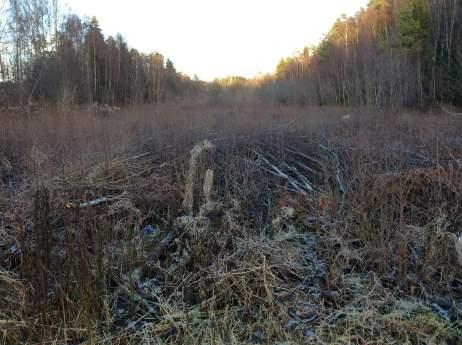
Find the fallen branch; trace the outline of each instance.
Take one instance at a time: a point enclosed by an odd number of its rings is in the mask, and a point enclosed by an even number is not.
[[[112,201],[121,199],[127,195],[127,192],[126,192],[114,197],[102,197],[89,201],[81,203],[75,203],[69,202],[65,204],[66,209],[67,208],[80,208],[80,209],[89,207],[96,206]]]
[[[276,166],[268,161],[268,159],[267,159],[257,152],[253,151],[256,155],[274,170],[274,175],[282,178],[286,180],[289,184],[293,186],[297,192],[299,192],[303,194],[307,194],[307,192],[304,187],[304,186],[297,181],[286,174],[280,169]],[[310,189],[308,192],[311,192]]]

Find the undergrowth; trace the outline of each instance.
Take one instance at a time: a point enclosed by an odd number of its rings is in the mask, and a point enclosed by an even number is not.
[[[200,115],[203,109],[185,106],[158,108],[150,118],[144,108],[102,119],[85,114],[57,114],[23,120],[36,131],[25,130],[23,121],[11,119],[0,140],[0,336],[2,344],[244,344],[458,344],[462,342],[462,296],[461,217],[462,193],[460,119],[432,115],[398,115],[354,112],[342,120],[342,111],[335,109],[269,108],[209,109],[213,114]]]

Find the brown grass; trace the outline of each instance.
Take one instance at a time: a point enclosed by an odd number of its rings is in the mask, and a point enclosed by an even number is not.
[[[0,146],[0,337],[3,344],[240,344],[244,343],[357,344],[456,344],[462,342],[462,273],[458,253],[462,228],[461,119],[431,114],[384,114],[366,110],[245,105],[230,107],[183,103],[125,109],[102,117],[82,110],[46,110],[30,117],[1,113]],[[208,139],[206,153],[194,146]]]

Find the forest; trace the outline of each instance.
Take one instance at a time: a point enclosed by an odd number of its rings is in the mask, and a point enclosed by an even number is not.
[[[166,52],[137,50],[122,34],[108,35],[97,17],[82,17],[70,11],[60,0],[0,0],[0,344],[112,345],[191,344],[366,345],[462,345],[462,0],[372,0],[352,16],[341,15],[315,46],[305,46],[274,64],[274,72],[248,77],[233,75],[208,81],[186,74]],[[171,12],[171,23],[185,31],[189,29]],[[173,28],[166,27],[164,32],[152,32],[153,42]],[[309,21],[299,24],[311,29]],[[155,19],[167,13],[154,13]],[[317,12],[318,4],[308,7]]]
[[[96,17],[80,19],[76,14],[64,14],[59,12],[60,8],[57,1],[40,0],[28,1],[17,0],[4,4],[0,25],[0,70],[2,101],[3,107],[22,105],[32,102],[52,104],[100,104],[119,105],[163,102],[180,97],[192,97],[200,87],[200,82],[191,80],[188,76],[178,73],[172,61],[157,52],[145,54],[129,47],[122,35],[104,37]]]
[[[299,55],[281,59],[275,74],[252,81],[244,81],[238,79],[217,81],[218,88],[231,84],[234,88],[240,84],[254,90],[254,97],[266,101],[274,101],[286,104],[333,105],[342,106],[369,106],[381,109],[394,109],[411,108],[424,110],[436,104],[449,104],[461,106],[462,102],[462,21],[460,1],[454,0],[372,0],[366,9],[362,9],[353,17],[340,17],[318,46],[305,47]]]
[[[237,76],[207,84],[178,72],[173,62],[158,52],[144,54],[129,46],[121,34],[105,37],[96,18],[80,18],[76,15],[61,13],[57,1],[46,0],[26,1],[16,0],[4,5],[0,33],[0,71],[3,106],[24,104],[28,102],[78,104],[102,104],[117,105],[164,102],[196,97],[207,92],[216,100],[237,92],[261,101],[297,104],[350,106],[371,106],[381,109],[417,108],[422,110],[436,104],[462,105],[462,27],[461,4],[459,0],[373,0],[353,17],[341,16],[317,46],[303,48],[299,55],[281,59],[274,74],[250,80]]]

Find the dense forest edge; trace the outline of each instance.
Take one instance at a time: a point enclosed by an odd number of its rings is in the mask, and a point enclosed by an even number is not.
[[[39,0],[33,1],[11,0],[3,5],[0,26],[0,105],[7,107],[34,103],[49,104],[96,104],[121,105],[165,102],[183,99],[196,99],[203,95],[212,103],[240,102],[248,100],[285,104],[357,106],[371,106],[383,109],[416,108],[423,110],[435,105],[462,106],[462,6],[460,0],[373,0],[353,17],[341,16],[317,46],[305,47],[300,54],[280,60],[275,74],[259,76],[252,79],[234,76],[207,83],[178,72],[173,62],[158,52],[144,54],[130,47],[121,34],[105,37],[96,18],[80,18],[74,14],[64,12],[56,0]]]
[[[353,17],[342,16],[336,22],[318,46],[305,47],[300,54],[280,61],[275,75],[264,77],[250,84],[241,78],[233,78],[221,81],[222,85],[257,85],[258,95],[261,99],[277,101],[284,104],[298,104],[352,106],[371,106],[383,109],[398,109],[406,107],[426,109],[436,104],[451,104],[460,106],[462,102],[462,24],[461,1],[455,0],[373,0]]]
[[[144,54],[129,46],[121,34],[105,37],[96,17],[83,18],[71,13],[62,13],[60,5],[54,0],[43,0],[31,1],[11,0],[0,9],[0,94],[3,107],[27,105],[33,102],[43,104],[96,104],[121,105],[162,102],[185,96],[192,97],[195,91],[202,83],[178,72],[172,61],[158,52]]]

